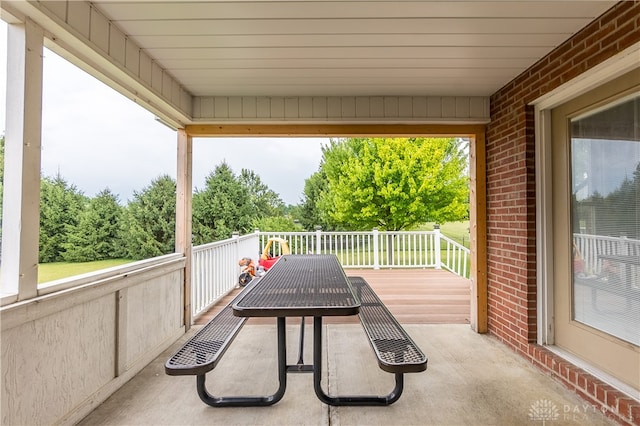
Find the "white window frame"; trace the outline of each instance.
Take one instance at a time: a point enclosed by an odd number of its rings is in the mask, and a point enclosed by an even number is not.
[[[555,346],[554,325],[553,275],[554,269],[552,206],[552,189],[551,184],[553,180],[551,156],[551,110],[630,71],[640,67],[638,60],[640,53],[640,43],[637,43],[563,85],[530,103],[535,107],[535,159],[536,181],[536,238],[538,243],[536,248],[537,288],[537,344],[546,345],[549,349],[601,379],[632,395],[634,391],[616,379]]]

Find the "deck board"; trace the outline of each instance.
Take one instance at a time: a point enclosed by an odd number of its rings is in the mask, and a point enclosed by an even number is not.
[[[398,320],[401,324],[468,324],[470,316],[470,281],[444,270],[426,269],[386,269],[382,270],[362,269],[345,269],[347,276],[359,276],[363,277]],[[240,290],[236,289],[222,299],[208,311],[197,319],[195,325],[204,324],[234,298]],[[336,317],[323,319],[325,323],[358,323],[357,317]],[[262,324],[275,323],[275,318],[250,318],[248,323],[255,324]],[[299,321],[292,317],[289,321]]]

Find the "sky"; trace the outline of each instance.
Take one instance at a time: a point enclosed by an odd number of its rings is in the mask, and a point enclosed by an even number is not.
[[[41,173],[46,176],[60,175],[90,198],[107,187],[117,196],[122,204],[132,199],[134,190],[139,192],[149,185],[154,178],[166,174],[176,179],[177,136],[175,131],[156,121],[154,115],[55,54],[45,49],[44,55],[42,153]],[[326,138],[193,138],[193,189],[204,189],[206,176],[224,160],[238,176],[243,168],[253,170],[269,188],[276,192],[286,204],[297,204],[301,202],[305,179],[317,171],[321,158],[321,146],[330,140]],[[0,134],[5,134],[6,84],[6,24],[0,20]]]

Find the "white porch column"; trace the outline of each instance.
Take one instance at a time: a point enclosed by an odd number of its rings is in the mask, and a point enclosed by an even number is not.
[[[43,54],[43,44],[44,30],[28,19],[25,24],[8,24],[5,156],[2,235],[2,262],[0,287],[3,294],[17,294],[18,300],[31,298],[37,295],[40,184]]]
[[[192,142],[192,137],[187,134],[184,129],[178,129],[177,133],[178,137],[177,146],[177,188],[176,211],[176,252],[185,254],[186,259],[184,277],[184,324],[187,331],[190,328],[192,320],[191,303],[191,276],[192,254],[192,157],[193,153]]]

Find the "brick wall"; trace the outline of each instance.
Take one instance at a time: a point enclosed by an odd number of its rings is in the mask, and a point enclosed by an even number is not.
[[[621,393],[535,344],[536,338],[536,296],[535,149],[533,109],[526,104],[554,89],[640,40],[640,1],[625,1],[619,3],[493,95],[491,99],[491,123],[487,129],[486,157],[487,161],[487,200],[488,310],[489,332],[556,378],[584,398],[613,416],[621,423],[628,423],[631,418],[635,424],[640,424],[640,404],[626,397]]]

